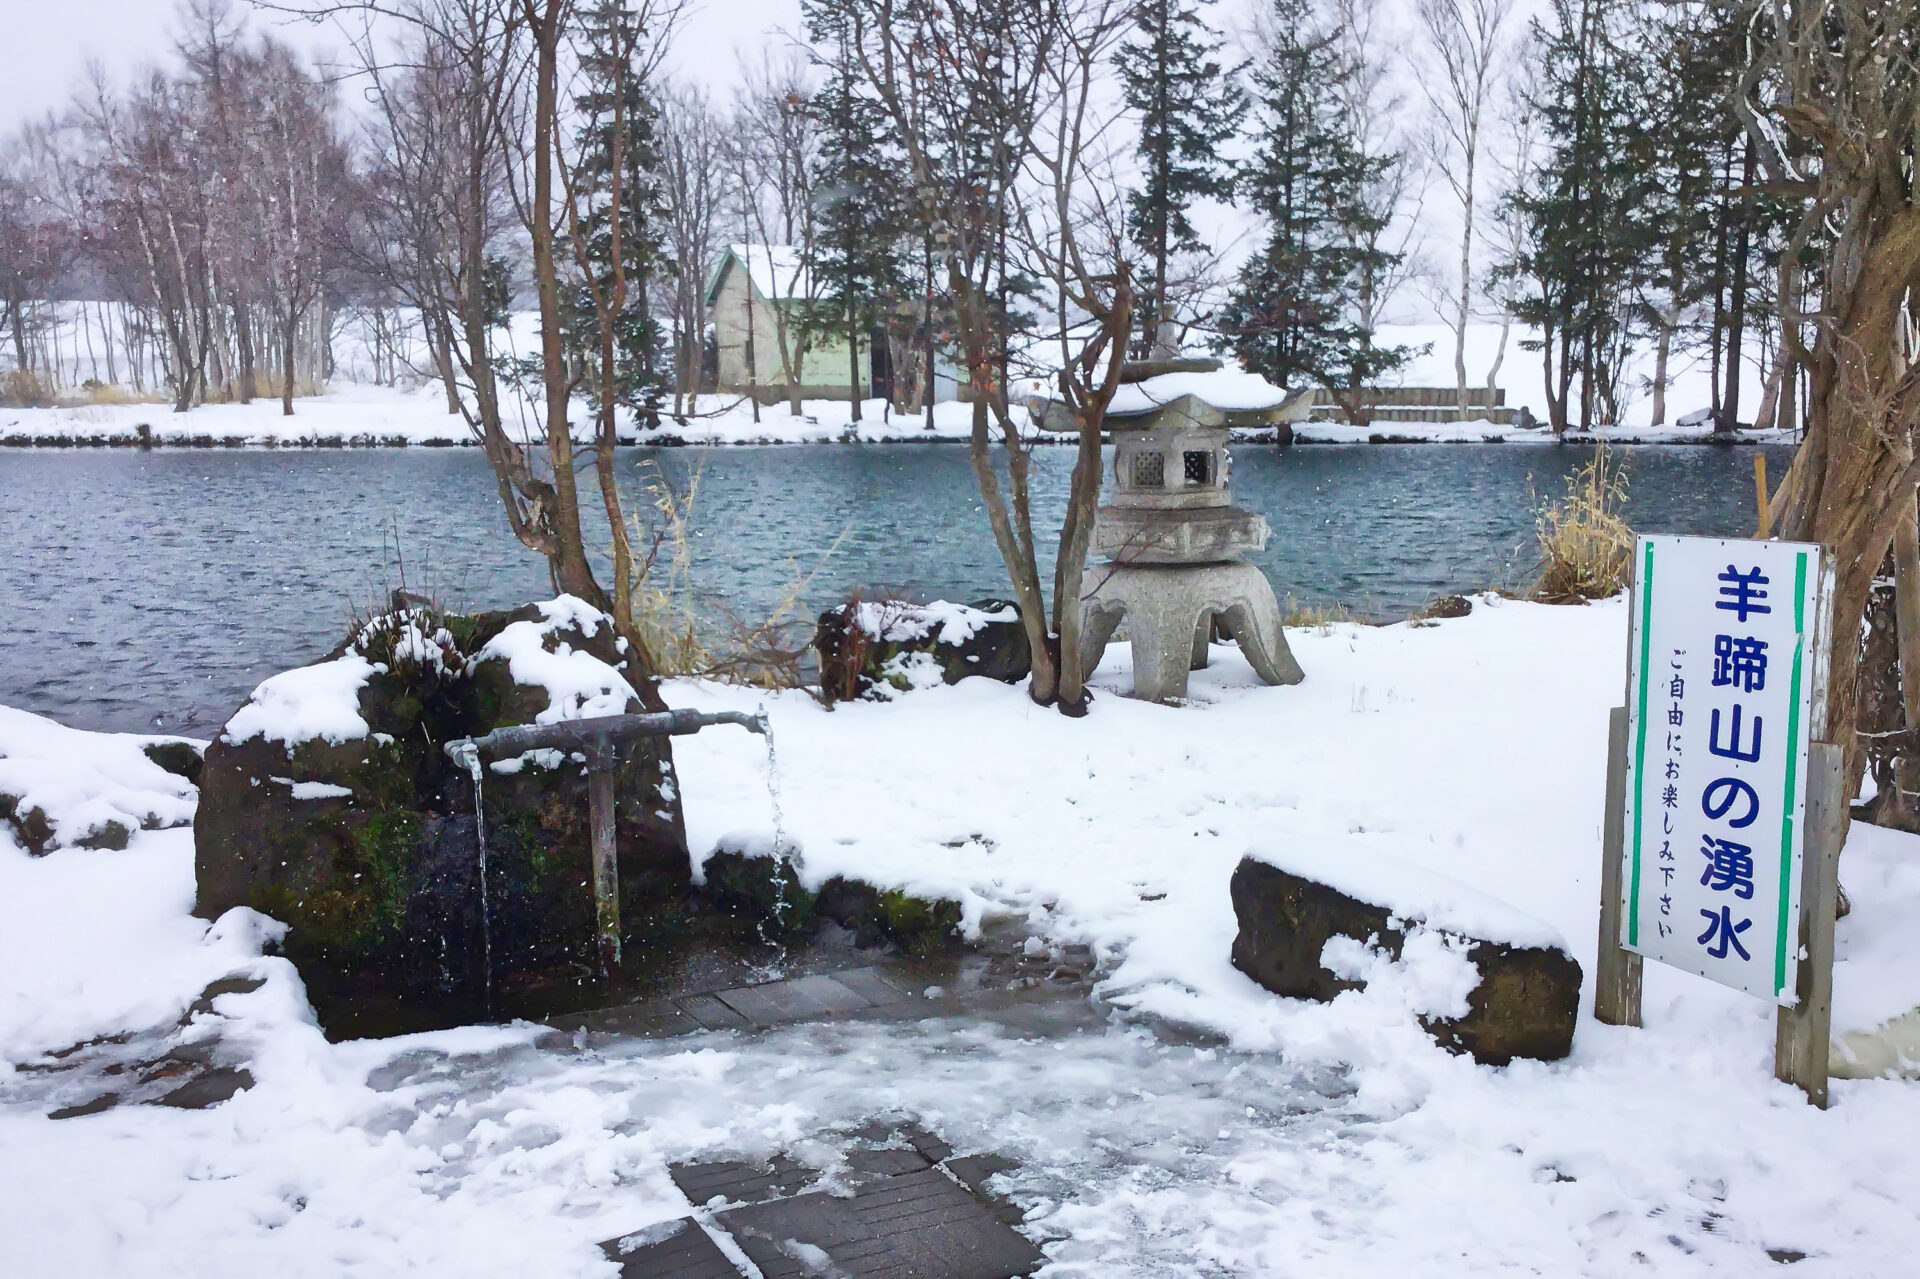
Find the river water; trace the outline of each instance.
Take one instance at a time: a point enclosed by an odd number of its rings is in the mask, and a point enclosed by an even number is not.
[[[403,581],[457,608],[515,605],[553,594],[543,563],[512,540],[485,460],[473,449],[273,451],[0,450],[0,701],[84,728],[210,734],[264,676],[319,657],[343,637],[352,618]],[[855,588],[967,600],[1004,593],[1004,579],[963,448],[929,445],[622,450],[635,481],[649,465],[680,486],[699,477],[692,538],[695,588],[742,619],[762,618],[806,574],[805,602],[817,610]],[[1282,597],[1396,618],[1447,592],[1524,583],[1535,572],[1534,512],[1591,453],[1574,446],[1502,445],[1235,447],[1233,498],[1268,518],[1274,532],[1260,561]],[[1753,532],[1752,449],[1651,446],[1616,450],[1630,479],[1629,520],[1642,530],[1732,536]],[[1047,447],[1034,454],[1035,518],[1043,543],[1051,542],[1065,498],[1073,450]],[[1767,449],[1772,476],[1784,474],[1787,450]]]

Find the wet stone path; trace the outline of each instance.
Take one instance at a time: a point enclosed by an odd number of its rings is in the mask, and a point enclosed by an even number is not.
[[[989,1191],[989,1179],[1018,1165],[993,1153],[957,1156],[945,1140],[917,1126],[876,1124],[842,1137],[844,1164],[824,1185],[818,1171],[781,1154],[761,1165],[730,1161],[674,1164],[669,1174],[697,1212],[602,1244],[624,1279],[734,1279],[757,1272],[762,1278],[892,1276],[902,1279],[1007,1279],[1028,1274],[1046,1259],[1033,1242],[1013,1228],[1022,1211]],[[716,990],[678,993],[548,1021],[580,1047],[626,1037],[667,1038],[707,1031],[759,1032],[809,1022],[837,1020],[900,1021],[952,1017],[991,1020],[1024,1035],[1059,1036],[1101,1028],[1108,1020],[1092,993],[1094,958],[1085,948],[1028,945],[1022,936],[1003,935],[969,951],[929,958],[899,957]]]
[[[1046,1259],[1032,1242],[1012,1228],[1020,1210],[988,1193],[988,1179],[1015,1166],[992,1155],[956,1156],[944,1140],[908,1124],[889,1129],[879,1125],[854,1135],[842,1172],[831,1186],[814,1186],[818,1173],[785,1156],[776,1156],[763,1167],[728,1161],[672,1165],[669,1175],[699,1212],[601,1245],[624,1279],[735,1279],[747,1273],[734,1258],[747,1259],[764,1279],[812,1276],[898,1276],[904,1279],[1007,1279],[1028,1274]]]

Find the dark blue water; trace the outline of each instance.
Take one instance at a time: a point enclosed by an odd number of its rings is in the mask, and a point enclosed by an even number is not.
[[[351,617],[402,581],[455,607],[514,605],[552,594],[543,563],[511,539],[485,460],[474,450],[295,451],[0,451],[0,702],[90,728],[209,732],[269,673],[316,658],[342,639]],[[963,449],[946,445],[626,450],[623,465],[656,466],[677,484],[698,477],[694,582],[711,602],[747,619],[762,617],[807,573],[806,604],[822,608],[856,587],[962,599],[1004,593],[1004,578]],[[1582,447],[1500,445],[1236,447],[1234,500],[1265,515],[1274,531],[1261,561],[1281,596],[1397,618],[1444,592],[1523,583],[1535,572],[1534,512],[1591,453]],[[1618,449],[1630,479],[1629,519],[1645,530],[1743,537],[1753,530],[1752,450],[1703,447]],[[1035,454],[1035,515],[1042,542],[1051,542],[1064,501],[1073,450],[1053,447]],[[1774,476],[1784,473],[1785,450],[1769,450]]]

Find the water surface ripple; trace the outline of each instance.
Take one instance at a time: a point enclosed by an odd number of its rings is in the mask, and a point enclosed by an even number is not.
[[[511,539],[485,460],[473,449],[325,451],[0,450],[0,701],[85,728],[210,733],[262,677],[320,656],[342,638],[352,612],[383,596],[400,578],[459,607],[514,605],[553,593],[543,564]],[[820,607],[853,587],[907,589],[929,597],[980,598],[1006,589],[964,449],[948,446],[833,446],[622,451],[632,474],[651,464],[679,483],[699,473],[693,560],[698,589],[742,618],[765,615],[802,572],[814,571],[805,599]],[[1591,454],[1585,447],[1502,445],[1235,447],[1234,500],[1267,516],[1274,533],[1260,561],[1283,596],[1398,617],[1443,592],[1522,582],[1532,573],[1535,496],[1560,494],[1567,474]],[[1631,482],[1629,516],[1638,528],[1743,537],[1753,531],[1752,449],[1644,447],[1620,449]],[[1047,543],[1062,510],[1073,450],[1047,447],[1034,455],[1035,519]],[[1787,450],[1767,450],[1774,476],[1784,474]]]

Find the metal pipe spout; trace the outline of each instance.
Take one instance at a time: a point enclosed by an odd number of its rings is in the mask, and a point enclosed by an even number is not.
[[[476,832],[483,820],[479,798],[483,757],[498,759],[543,749],[585,753],[587,761],[593,890],[595,901],[597,948],[602,976],[613,975],[621,961],[614,773],[619,743],[640,738],[687,735],[716,724],[735,724],[766,737],[770,730],[765,712],[700,712],[686,708],[657,712],[596,717],[543,724],[506,726],[479,737],[467,737],[445,743],[443,749],[450,759],[473,778],[476,792]]]
[[[703,728],[721,724],[734,724],[764,736],[768,730],[766,714],[731,711],[703,712],[682,708],[666,711],[587,718],[543,724],[505,726],[477,738],[469,737],[447,742],[443,749],[457,764],[469,769],[469,750],[487,758],[504,758],[539,749],[557,749],[564,752],[585,751],[591,761],[610,755],[610,748],[621,742],[646,737],[691,735]]]

